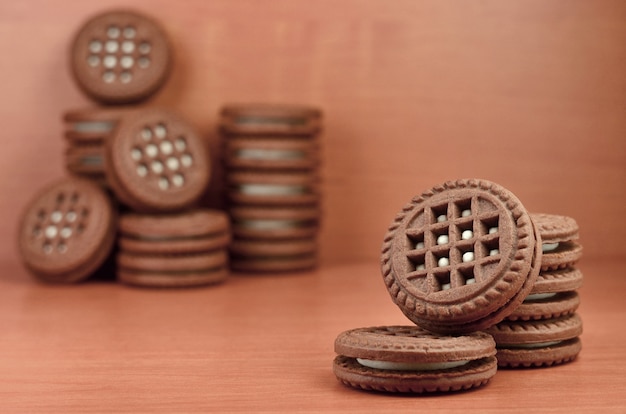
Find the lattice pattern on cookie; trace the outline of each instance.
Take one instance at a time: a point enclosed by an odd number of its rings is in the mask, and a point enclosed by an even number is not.
[[[106,30],[104,37],[95,37],[89,42],[86,60],[88,65],[95,68],[101,68],[102,81],[108,84],[116,82],[127,84],[132,81],[136,70],[144,70],[151,66],[151,56],[152,44],[147,40],[138,38],[136,26],[130,25],[123,27],[111,24]]]
[[[47,255],[56,254],[64,254],[68,251],[73,235],[84,233],[86,226],[86,222],[89,215],[89,209],[81,199],[80,194],[76,192],[59,192],[56,196],[54,205],[49,208],[41,208],[37,213],[36,219],[32,229],[32,235],[43,252]]]
[[[188,169],[192,167],[194,161],[192,155],[187,151],[188,147],[187,139],[182,135],[173,136],[164,123],[157,123],[153,125],[145,125],[136,136],[130,154],[131,158],[136,164],[136,174],[141,177],[157,176],[158,187],[164,191],[174,187],[183,187],[186,181],[185,174]]]
[[[426,207],[416,215],[413,226],[405,231],[408,246],[406,254],[409,268],[406,278],[411,281],[423,292],[433,292],[454,289],[467,285],[481,282],[485,277],[485,269],[500,262],[499,210],[496,206],[481,199],[480,194],[469,198],[458,199]]]

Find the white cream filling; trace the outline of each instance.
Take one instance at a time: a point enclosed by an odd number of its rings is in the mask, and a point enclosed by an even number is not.
[[[306,187],[299,185],[271,184],[244,184],[239,186],[240,192],[248,195],[259,196],[289,195],[297,195],[306,193]]]
[[[245,220],[237,221],[237,225],[243,227],[259,230],[286,229],[301,226],[299,225],[305,224],[301,221],[296,220],[278,219],[259,219],[257,220]]]
[[[306,119],[298,118],[282,118],[274,117],[252,116],[241,116],[236,118],[235,122],[239,125],[268,125],[287,126],[291,126],[302,125],[306,124]]]
[[[535,301],[544,299],[551,298],[557,295],[557,293],[539,293],[535,294],[531,294],[526,297],[524,301],[525,302]]]
[[[559,344],[563,341],[548,341],[546,342],[535,343],[523,344],[519,344],[507,345],[506,348],[517,348],[534,349],[547,347]]]
[[[558,241],[557,243],[543,243],[542,246],[542,251],[545,252],[549,252],[557,249],[559,245]]]
[[[107,133],[112,131],[114,127],[115,123],[110,121],[84,121],[82,122],[77,122],[73,123],[73,129],[75,132],[88,133]]]
[[[236,157],[244,159],[267,160],[291,160],[305,157],[303,151],[293,150],[265,149],[242,149],[237,151],[236,152]]]
[[[470,362],[470,360],[430,363],[402,362],[379,361],[366,359],[356,358],[357,362],[362,365],[370,368],[382,370],[418,371],[430,371],[435,370],[450,369],[465,365]]]

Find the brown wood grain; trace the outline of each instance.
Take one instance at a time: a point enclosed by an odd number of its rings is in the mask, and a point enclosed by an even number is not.
[[[488,385],[474,391],[431,397],[403,397],[357,391],[341,385],[332,374],[333,341],[341,331],[358,327],[410,323],[392,303],[386,291],[376,263],[329,266],[316,272],[294,275],[257,277],[231,276],[224,285],[192,290],[145,290],[100,281],[67,287],[34,284],[18,266],[3,263],[0,309],[0,398],[3,412],[192,412],[451,412],[459,409],[469,413],[530,412],[590,412],[617,413],[626,410],[625,330],[620,329],[626,316],[621,294],[626,290],[626,279],[620,276],[626,261],[584,260],[580,265],[585,277],[579,310],[584,326],[580,358],[571,363],[544,369],[500,370]]]

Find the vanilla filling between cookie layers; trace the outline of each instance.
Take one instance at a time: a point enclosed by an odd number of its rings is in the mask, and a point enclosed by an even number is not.
[[[108,133],[112,131],[115,125],[115,122],[109,121],[82,121],[73,123],[72,127],[75,132],[86,133]]]
[[[498,347],[500,348],[504,348],[509,349],[514,348],[531,349],[535,349],[544,348],[552,346],[557,345],[563,342],[564,341],[547,341],[545,342],[534,343],[520,344],[508,344],[505,346]]]
[[[385,370],[414,371],[423,371],[442,370],[455,368],[469,363],[471,360],[467,360],[444,362],[425,363],[413,362],[401,362],[381,361],[359,358],[355,358],[360,365],[374,369]]]
[[[258,219],[256,220],[238,220],[234,223],[239,227],[244,227],[257,230],[289,229],[296,227],[303,227],[310,223],[302,220],[276,219]]]
[[[290,160],[303,158],[305,154],[303,151],[295,150],[264,149],[263,149],[242,149],[235,152],[236,157],[243,159],[262,160]]]
[[[300,185],[272,184],[243,184],[238,186],[239,191],[244,194],[255,196],[266,196],[289,195],[298,195],[307,193],[307,187]]]
[[[559,246],[560,243],[558,242],[554,243],[543,243],[542,246],[542,251],[543,253],[552,251],[556,250]]]
[[[557,295],[558,294],[554,292],[552,293],[541,293],[531,294],[527,296],[524,300],[524,302],[529,302],[542,300],[546,299],[551,298]]]

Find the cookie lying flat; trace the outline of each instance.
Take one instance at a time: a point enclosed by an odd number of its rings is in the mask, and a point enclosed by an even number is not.
[[[268,272],[281,272],[296,271],[314,268],[317,261],[317,242],[309,238],[303,239],[273,240],[235,240],[230,244],[231,262],[232,270],[243,271]]]
[[[164,83],[169,73],[172,59],[168,40],[163,29],[152,19],[142,14],[127,10],[116,10],[103,13],[93,17],[83,25],[76,35],[70,51],[70,66],[77,85],[89,96],[100,103],[115,104],[136,102],[146,99],[158,90]]]
[[[580,300],[576,289],[582,286],[583,276],[582,272],[575,268],[569,268],[550,271],[541,272],[530,293],[513,313],[506,318],[509,320],[524,320],[553,318],[574,313],[579,306]]]
[[[303,170],[316,168],[319,164],[319,145],[314,139],[300,138],[291,139],[281,138],[269,138],[229,137],[224,143],[224,157],[225,165],[229,168],[249,168],[261,170]]]
[[[190,124],[172,112],[161,109],[143,109],[124,118],[111,138],[106,143],[106,153],[105,162],[107,180],[118,199],[136,211],[147,212],[169,212],[191,207],[206,190],[210,176],[210,165],[208,153],[205,143]]]
[[[462,336],[445,336],[434,334],[415,326],[385,326],[355,329],[343,332],[335,339],[335,352],[339,355],[335,358],[333,369],[337,378],[346,385],[359,389],[389,392],[419,393],[455,391],[469,389],[486,384],[496,372],[495,344],[490,335],[478,332]]]
[[[488,329],[487,332],[493,336],[497,346],[497,352],[498,366],[515,368],[520,367],[538,367],[559,364],[574,360],[582,348],[581,342],[578,337],[582,332],[582,322],[577,313],[557,318],[532,321],[504,321]]]
[[[77,282],[87,278],[100,267],[112,251],[117,224],[116,213],[108,196],[98,185],[88,180],[77,178],[66,178],[56,182],[40,191],[26,208],[21,219],[18,237],[19,250],[25,265],[38,279],[50,282]]]
[[[423,327],[436,332],[449,333],[471,332],[484,329],[502,320],[514,311],[531,290],[538,275],[541,261],[541,241],[527,212],[519,200],[508,190],[492,182],[474,179],[447,182],[414,198],[397,216],[390,226],[382,247],[382,271],[385,283],[394,302],[410,320]]]
[[[105,154],[105,142],[113,133],[121,118],[131,112],[130,108],[119,108],[115,109],[94,107],[67,111],[63,117],[65,124],[65,137],[68,145],[65,152],[66,168],[69,172],[86,178],[93,179],[101,183],[106,183],[104,158]]]
[[[238,171],[229,173],[227,177],[228,187],[228,197],[231,202],[237,205],[273,205],[277,206],[298,205],[316,205],[320,200],[318,179],[316,175],[309,173],[293,173],[287,174],[279,173]]]
[[[242,239],[275,239],[314,238],[319,230],[320,209],[315,206],[267,207],[233,207],[229,210],[232,221],[232,230],[235,237]]]
[[[120,220],[120,237],[119,241],[120,251],[117,256],[118,278],[122,282],[133,285],[155,287],[184,287],[218,283],[224,280],[228,273],[227,247],[230,240],[230,234],[227,216],[222,211],[199,209],[177,214],[145,215],[133,213],[123,215]]]
[[[241,104],[239,105],[227,105],[222,109],[220,119],[220,129],[222,133],[237,135],[271,135],[280,136],[289,135],[293,136],[300,135],[312,135],[318,133],[321,128],[321,111],[312,107],[297,105],[265,104]]]
[[[536,225],[541,235],[543,246],[542,245],[543,255],[541,265],[541,271],[560,269],[573,266],[582,256],[582,246],[576,241],[579,237],[579,229],[578,225],[574,219],[569,217],[549,214],[540,214],[532,213],[531,218]]]

